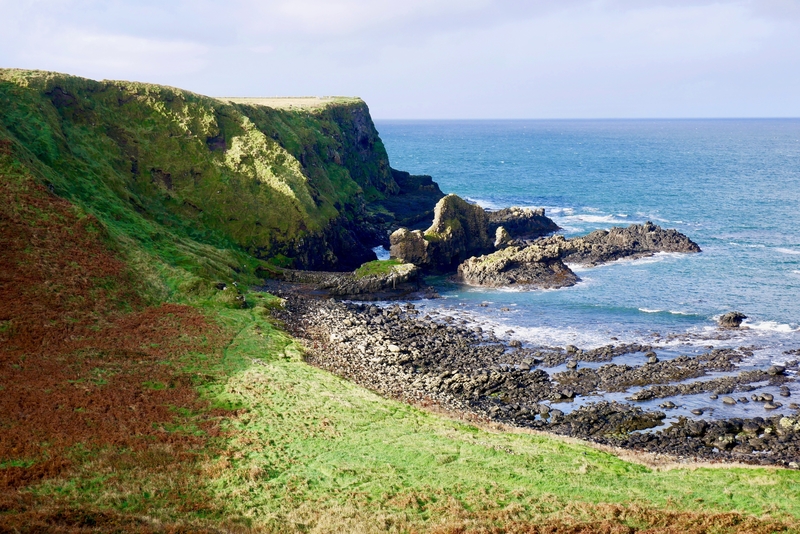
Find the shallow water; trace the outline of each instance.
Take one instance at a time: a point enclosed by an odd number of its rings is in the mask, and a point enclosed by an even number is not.
[[[431,174],[445,192],[452,192],[491,209],[511,205],[544,207],[567,236],[648,221],[684,232],[703,248],[701,255],[663,254],[639,260],[617,262],[600,267],[575,269],[582,282],[571,288],[542,291],[521,291],[469,288],[433,279],[444,299],[424,303],[425,308],[454,308],[493,328],[498,337],[512,337],[537,346],[563,346],[571,344],[587,349],[618,342],[654,345],[662,360],[670,354],[695,354],[710,347],[755,346],[754,355],[741,365],[742,369],[763,367],[797,358],[783,352],[800,347],[800,175],[800,120],[431,121],[379,121],[377,125],[394,167],[420,174]],[[703,395],[669,399],[685,408],[667,411],[670,416],[699,407],[713,407],[712,416],[766,415],[759,402],[728,407]],[[745,330],[720,336],[715,323],[717,316],[734,309],[748,314]],[[648,407],[663,403],[666,399],[636,403]]]

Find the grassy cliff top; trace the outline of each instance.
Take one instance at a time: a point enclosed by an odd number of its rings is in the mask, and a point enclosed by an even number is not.
[[[312,96],[303,96],[301,97],[218,97],[220,101],[240,104],[259,105],[282,110],[313,110],[322,109],[332,104],[344,104],[363,103],[362,99],[356,97],[334,96],[324,96],[320,97]]]

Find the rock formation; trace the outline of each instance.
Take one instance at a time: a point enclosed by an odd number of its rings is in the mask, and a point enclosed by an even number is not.
[[[402,229],[395,231],[390,238],[392,256],[417,265],[431,271],[446,272],[454,270],[460,262],[473,255],[491,251],[493,247],[493,241],[488,232],[488,218],[484,209],[479,206],[468,203],[456,195],[451,194],[444,197],[435,206],[433,223],[425,232]]]
[[[439,200],[434,209],[434,222],[425,231],[402,228],[390,235],[391,255],[404,261],[418,265],[426,270],[436,272],[453,272],[461,262],[470,257],[487,253],[511,243],[513,238],[540,235],[559,229],[557,225],[544,215],[544,210],[534,210],[514,207],[492,212],[488,212],[479,206],[467,202],[452,193]]]
[[[672,229],[666,230],[648,222],[642,225],[632,225],[626,228],[613,228],[609,231],[598,230],[586,236],[567,239],[560,235],[539,239],[527,246],[512,246],[485,256],[471,258],[459,265],[456,280],[467,284],[494,287],[512,285],[545,288],[554,288],[574,285],[579,279],[563,262],[569,262],[593,266],[624,258],[637,258],[650,256],[658,252],[681,252],[685,253],[700,252],[700,247],[684,235]]]
[[[718,325],[722,328],[739,328],[743,320],[748,317],[742,313],[737,311],[733,311],[722,315],[718,321]]]
[[[663,229],[649,221],[641,225],[635,224],[625,228],[614,227],[609,230],[597,230],[585,236],[567,239],[562,236],[554,236],[536,242],[543,244],[557,244],[562,250],[561,257],[565,262],[593,266],[625,258],[631,259],[651,256],[658,252],[696,253],[701,251],[699,246],[683,234],[673,229]]]
[[[574,285],[579,279],[563,262],[560,257],[560,249],[556,246],[538,246],[534,245],[525,247],[513,246],[500,250],[492,254],[468,259],[459,266],[456,279],[465,284],[491,287],[512,286],[527,286],[531,288],[560,288]]]
[[[302,284],[308,284],[333,296],[344,298],[354,298],[360,300],[373,300],[385,298],[398,298],[420,289],[419,278],[419,268],[414,265],[407,264],[391,265],[381,272],[362,276],[358,271],[346,273],[339,272],[309,271],[282,269],[272,276],[283,281]]]
[[[487,212],[489,224],[489,232],[493,234],[497,231],[498,227],[502,226],[506,232],[515,238],[531,238],[540,237],[554,232],[560,229],[550,218],[546,217],[544,208],[535,209],[516,207],[511,207]]]

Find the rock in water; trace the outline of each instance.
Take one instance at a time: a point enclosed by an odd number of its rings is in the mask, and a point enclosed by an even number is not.
[[[649,221],[641,225],[634,224],[626,228],[613,227],[609,230],[597,230],[585,236],[567,239],[562,236],[555,236],[538,240],[535,244],[552,245],[560,248],[562,261],[593,266],[625,258],[638,258],[650,256],[658,252],[696,253],[701,251],[700,247],[686,236],[673,229],[663,229]]]
[[[567,239],[560,235],[539,239],[525,247],[511,246],[488,255],[469,259],[459,266],[456,279],[466,284],[494,287],[515,285],[536,288],[556,288],[574,285],[579,279],[564,262],[571,262],[589,265],[595,265],[624,258],[636,258],[650,256],[658,252],[699,252],[700,248],[686,236],[674,230],[665,230],[649,222],[642,225],[632,225],[627,228],[613,228],[609,231],[599,230],[583,237]]]
[[[509,235],[515,238],[533,238],[546,235],[561,229],[550,218],[546,217],[544,208],[535,209],[516,207],[511,207],[487,212],[487,214],[490,234],[496,232],[497,228],[501,226],[507,231]]]
[[[561,260],[557,248],[532,245],[527,247],[511,246],[488,255],[470,258],[458,267],[456,279],[470,285],[494,287],[511,286],[520,286],[532,288],[557,288],[575,285],[579,279]]]
[[[748,317],[742,313],[737,311],[733,311],[722,315],[718,321],[718,325],[723,328],[739,328],[743,320]]]
[[[489,213],[481,207],[467,202],[456,195],[450,194],[439,200],[434,209],[434,220],[430,227],[424,231],[401,228],[390,236],[391,256],[419,266],[424,270],[438,272],[453,272],[459,264],[469,257],[492,252],[496,248],[511,242],[517,236],[538,236],[557,230],[558,226],[545,216],[543,210],[533,210],[521,208],[508,208]]]

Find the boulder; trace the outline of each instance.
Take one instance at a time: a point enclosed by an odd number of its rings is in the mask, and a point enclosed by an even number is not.
[[[737,311],[733,311],[722,315],[718,321],[718,325],[722,328],[739,328],[743,320],[748,317],[742,313]]]
[[[494,247],[497,249],[504,248],[512,243],[512,239],[511,235],[507,232],[503,226],[498,226],[495,232],[495,236]]]

